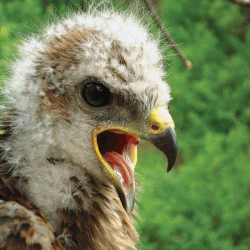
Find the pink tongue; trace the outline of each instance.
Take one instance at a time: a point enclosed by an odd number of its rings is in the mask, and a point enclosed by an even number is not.
[[[122,155],[114,151],[111,152],[106,152],[104,155],[105,160],[109,163],[113,170],[118,171],[121,175],[123,179],[123,183],[122,183],[125,187],[133,183],[134,173],[133,171],[129,165],[125,160]]]

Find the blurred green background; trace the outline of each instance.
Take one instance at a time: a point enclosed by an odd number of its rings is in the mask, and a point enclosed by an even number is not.
[[[164,0],[154,2],[164,24],[184,53],[193,64],[193,69],[188,71],[170,47],[166,52],[166,69],[169,74],[166,79],[171,87],[173,99],[169,107],[175,122],[179,143],[179,153],[176,166],[170,173],[166,174],[166,159],[156,150],[146,143],[141,144],[137,168],[138,176],[144,190],[140,198],[139,206],[141,215],[137,221],[141,239],[140,249],[150,250],[215,249],[225,249],[250,250],[250,244],[250,24],[250,8],[234,4],[226,0]],[[36,33],[49,22],[53,21],[54,14],[60,15],[79,6],[84,10],[86,6],[83,1],[51,0],[0,0],[0,82],[9,75],[8,67],[16,52],[15,44],[20,44],[20,39],[24,39],[27,34]],[[157,33],[157,28],[152,24],[152,31]],[[128,5],[124,1],[122,5]]]

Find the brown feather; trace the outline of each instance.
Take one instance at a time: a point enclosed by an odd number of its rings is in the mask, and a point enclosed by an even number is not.
[[[69,99],[67,95],[59,93],[56,89],[49,89],[47,85],[43,85],[42,90],[43,88],[44,94],[44,96],[42,96],[42,109],[46,111],[46,112],[62,118],[68,122],[71,123],[70,119],[69,118],[70,116],[67,110]]]
[[[91,185],[94,191],[94,194],[92,198],[92,204],[91,209],[89,212],[82,210],[82,202],[83,202],[79,196],[73,196],[79,207],[78,211],[70,210],[63,210],[59,211],[62,215],[63,220],[62,223],[62,230],[68,234],[71,235],[73,242],[87,250],[108,249],[120,250],[129,249],[136,249],[135,245],[138,241],[138,235],[133,225],[134,221],[133,217],[125,212],[119,199],[113,188],[101,182],[96,183],[93,177],[89,176],[89,185]],[[86,196],[85,188],[81,186],[80,182],[75,176],[70,179],[77,183],[77,189]],[[83,249],[81,248],[73,248],[76,249]]]
[[[96,31],[87,28],[83,29],[79,29],[75,28],[76,29],[69,30],[66,34],[59,37],[55,36],[51,39],[47,46],[45,51],[40,51],[37,58],[36,62],[37,66],[36,68],[42,78],[46,79],[46,72],[42,71],[42,69],[50,67],[54,69],[56,72],[61,71],[57,68],[60,64],[65,69],[69,68],[72,64],[77,62],[76,55],[84,51],[83,50],[82,43],[87,41]]]
[[[54,235],[50,226],[46,219],[41,216],[43,215],[39,212],[35,214],[32,210],[29,210],[15,202],[11,201],[6,202],[0,202],[0,249],[6,249],[10,250],[23,249],[65,249],[57,239],[55,239]],[[52,248],[53,245],[58,248]],[[39,216],[35,215],[38,214]]]

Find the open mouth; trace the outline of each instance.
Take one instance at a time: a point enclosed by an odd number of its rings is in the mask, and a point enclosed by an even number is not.
[[[168,162],[167,172],[171,170],[175,162],[177,154],[178,145],[173,120],[165,106],[157,106],[152,112],[148,119],[147,127],[148,129],[144,131],[132,131],[126,128],[112,127],[108,127],[104,128],[96,127],[93,133],[93,147],[98,158],[103,167],[104,172],[108,173],[110,183],[113,185],[120,199],[122,206],[129,215],[133,210],[135,198],[135,185],[134,170],[137,160],[137,148],[140,141],[136,135],[140,132],[142,138],[150,142],[167,156]]]
[[[96,139],[99,152],[99,157],[102,162],[114,173],[120,182],[125,192],[134,182],[134,170],[137,160],[137,147],[140,141],[139,138],[122,130],[112,129],[110,130],[106,130],[98,134]]]
[[[98,158],[105,168],[109,174],[111,178],[111,182],[114,186],[124,208],[129,215],[132,212],[134,204],[135,194],[135,189],[134,170],[137,160],[137,147],[140,141],[139,138],[128,131],[120,129],[112,128],[113,129],[101,129],[93,133],[93,138],[94,148]]]

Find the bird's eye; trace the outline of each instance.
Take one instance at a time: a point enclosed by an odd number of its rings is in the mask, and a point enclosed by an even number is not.
[[[104,106],[109,104],[110,100],[110,90],[100,83],[96,82],[89,82],[91,83],[87,83],[83,88],[81,94],[85,101],[90,105],[94,107],[99,107]]]

